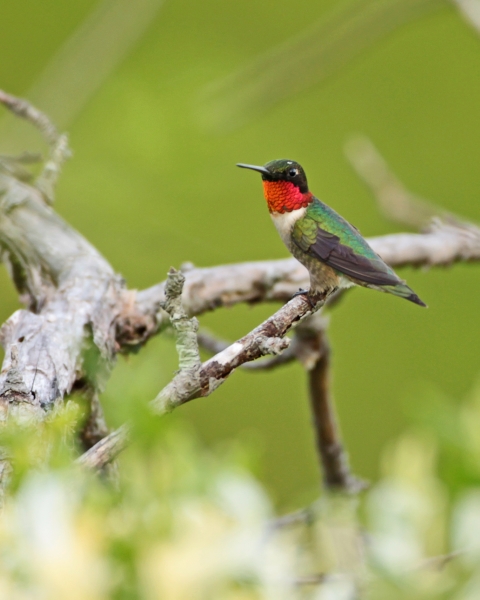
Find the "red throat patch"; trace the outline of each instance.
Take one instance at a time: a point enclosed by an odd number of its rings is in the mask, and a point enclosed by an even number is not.
[[[290,212],[309,205],[313,197],[312,192],[302,193],[298,187],[291,182],[285,181],[263,181],[264,193],[268,206],[270,212],[276,212],[281,213]]]

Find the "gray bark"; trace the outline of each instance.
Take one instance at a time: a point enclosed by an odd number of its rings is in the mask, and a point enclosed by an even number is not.
[[[6,401],[9,410],[21,418],[32,416],[48,411],[78,384],[101,389],[103,380],[107,376],[115,355],[115,321],[123,305],[124,283],[113,271],[108,262],[79,234],[54,213],[38,190],[7,175],[0,173],[0,244],[3,258],[27,308],[14,313],[3,326],[0,332],[0,339],[6,353],[0,377],[0,398]]]

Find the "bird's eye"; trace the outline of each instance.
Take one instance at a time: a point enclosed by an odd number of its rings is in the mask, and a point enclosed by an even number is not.
[[[292,168],[288,171],[288,175],[291,177],[295,177],[298,173],[298,170],[296,168]]]

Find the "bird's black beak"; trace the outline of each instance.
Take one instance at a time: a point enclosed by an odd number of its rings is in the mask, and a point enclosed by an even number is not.
[[[266,168],[262,166],[258,166],[240,163],[236,163],[238,164],[236,166],[260,172],[261,173],[266,175],[270,175],[270,173]]]

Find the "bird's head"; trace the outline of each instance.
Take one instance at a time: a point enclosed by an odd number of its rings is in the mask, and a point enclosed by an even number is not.
[[[283,213],[292,211],[306,206],[312,201],[313,197],[308,188],[307,179],[304,171],[300,164],[294,161],[286,159],[278,159],[267,163],[263,167],[248,164],[238,163],[237,166],[257,171],[261,173],[264,187],[264,192],[270,212],[276,212]]]

